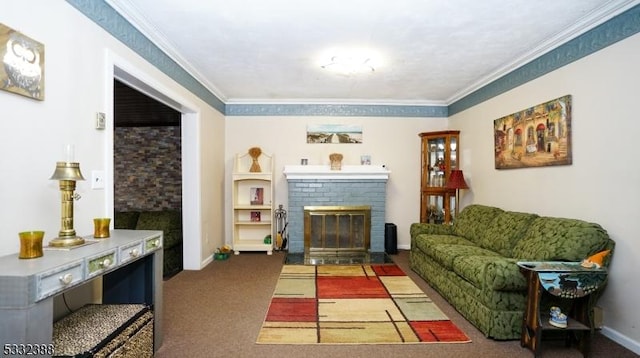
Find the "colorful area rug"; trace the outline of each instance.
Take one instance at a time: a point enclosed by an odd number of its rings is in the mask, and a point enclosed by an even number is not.
[[[395,264],[388,265],[331,265],[321,266],[299,265],[284,265],[265,319],[257,340],[259,344],[389,344],[412,343],[466,343],[470,341],[405,273]]]

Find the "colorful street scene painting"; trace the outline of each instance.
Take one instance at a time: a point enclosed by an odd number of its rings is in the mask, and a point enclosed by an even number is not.
[[[561,97],[494,120],[495,165],[495,169],[507,169],[561,165],[568,165],[572,164],[571,139],[571,110],[572,106],[571,95]]]

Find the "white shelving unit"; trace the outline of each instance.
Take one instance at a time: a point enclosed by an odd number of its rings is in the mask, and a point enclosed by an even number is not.
[[[232,176],[233,214],[233,246],[234,254],[238,255],[241,251],[266,251],[268,255],[272,254],[274,238],[273,227],[273,217],[274,209],[273,200],[274,196],[273,187],[273,174],[274,160],[273,155],[262,153],[257,159],[261,169],[261,172],[249,172],[254,159],[247,153],[238,153],[236,157]],[[270,234],[270,241],[266,240]]]

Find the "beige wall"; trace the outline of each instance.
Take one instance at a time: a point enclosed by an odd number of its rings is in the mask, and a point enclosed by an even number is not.
[[[282,204],[287,208],[287,183],[282,173],[284,165],[298,165],[301,158],[308,158],[310,165],[329,164],[329,154],[335,152],[344,154],[343,165],[360,165],[360,155],[371,155],[372,164],[385,165],[391,172],[387,187],[386,221],[397,224],[399,246],[408,249],[410,244],[409,231],[410,224],[419,220],[420,146],[419,132],[445,129],[447,124],[446,118],[389,118],[337,117],[313,117],[287,116],[285,117],[227,117],[226,132],[227,139],[226,150],[226,197],[227,227],[226,234],[227,242],[231,243],[231,187],[230,183],[235,153],[245,153],[251,146],[258,146],[268,153],[275,153],[275,205]],[[306,144],[306,130],[308,124],[339,124],[361,124],[363,131],[363,144]]]
[[[202,240],[201,259],[202,264],[209,261],[214,251],[225,244],[224,222],[225,214],[224,200],[225,190],[225,142],[224,138],[225,128],[224,116],[218,112],[214,112],[216,120],[209,120],[201,121],[198,130],[201,151],[199,157],[202,171],[200,176],[202,180],[199,190],[199,197],[201,209]]]
[[[544,215],[576,218],[596,222],[602,225],[617,244],[610,271],[610,279],[606,292],[598,304],[604,308],[605,333],[622,341],[631,340],[630,345],[640,350],[640,312],[636,309],[640,294],[637,277],[640,270],[640,242],[637,237],[640,232],[640,209],[636,202],[640,197],[640,172],[634,150],[640,128],[638,117],[638,80],[640,76],[640,35],[636,35],[614,45],[451,117],[450,126],[461,130],[461,140],[465,156],[461,164],[471,189],[463,194],[463,205],[472,202],[498,206],[510,210],[534,212]],[[566,94],[573,95],[572,139],[573,143],[573,164],[568,166],[506,170],[495,170],[493,152],[493,120]]]

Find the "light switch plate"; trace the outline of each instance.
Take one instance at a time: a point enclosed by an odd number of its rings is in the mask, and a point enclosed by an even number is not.
[[[101,129],[101,130],[106,128],[106,117],[105,113],[101,112],[97,112],[96,115],[96,129]]]

